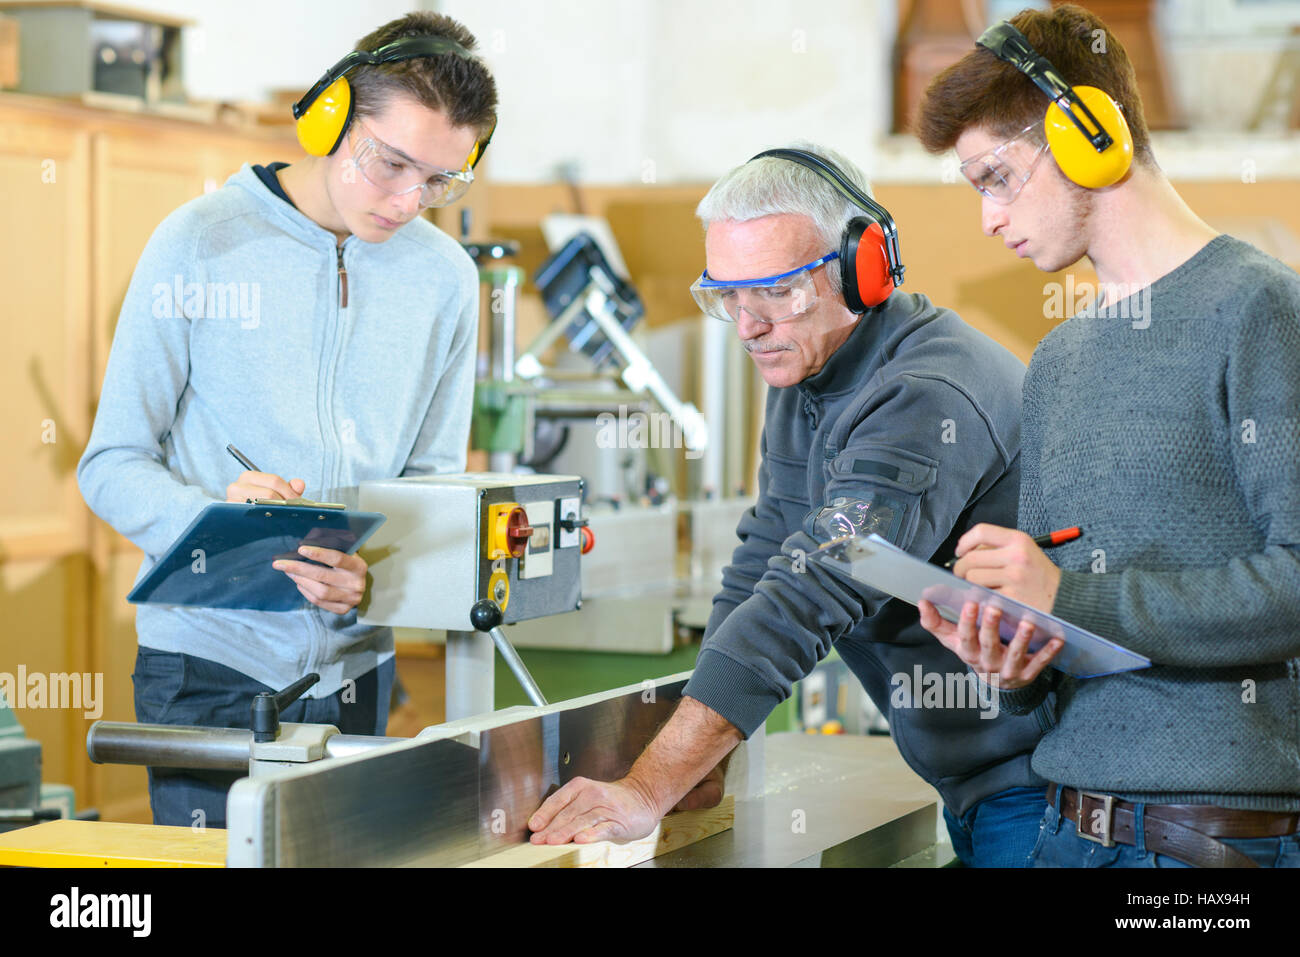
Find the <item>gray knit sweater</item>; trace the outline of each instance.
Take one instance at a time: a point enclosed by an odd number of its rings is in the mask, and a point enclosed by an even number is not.
[[[1197,803],[1270,810],[1300,810],[1300,277],[1285,265],[1228,236],[1219,236],[1184,264],[1135,297],[1062,323],[1038,345],[1025,380],[1020,527],[1032,535],[1078,523],[1085,537],[1048,553],[1064,570],[1053,613],[1150,657],[1151,669],[1077,681],[1051,669],[1032,686],[1002,695],[1002,707],[1023,714],[1055,688],[1057,722],[1033,754],[1034,771],[1064,785],[1155,803]]]

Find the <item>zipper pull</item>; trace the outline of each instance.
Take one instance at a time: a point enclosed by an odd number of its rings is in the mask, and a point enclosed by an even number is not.
[[[811,397],[806,394],[804,396],[804,411],[811,421],[811,425],[814,429],[818,427],[820,416],[820,406]]]
[[[341,243],[336,247],[337,255],[338,271],[340,283],[340,308],[347,308],[348,304],[348,278],[343,259],[343,248]]]

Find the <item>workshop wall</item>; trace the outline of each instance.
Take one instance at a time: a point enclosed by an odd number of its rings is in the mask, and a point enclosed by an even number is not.
[[[368,0],[364,3],[322,3],[318,0],[278,0],[274,4],[253,0],[221,0],[220,4],[198,0],[142,0],[135,6],[197,21],[182,34],[185,85],[190,96],[199,99],[234,100],[260,100],[275,89],[305,89],[359,40],[379,25],[414,10],[433,8],[433,4],[409,0]]]
[[[890,107],[888,74],[896,19],[894,0],[826,0],[813,6],[776,0],[560,0],[522,5],[506,0],[442,0],[436,8],[462,21],[478,36],[503,93],[500,128],[493,146],[493,177],[500,182],[547,182],[566,169],[586,183],[657,183],[710,181],[741,158],[795,136],[831,143],[860,162],[871,163],[876,135],[887,127]],[[537,96],[542,76],[546,95]]]

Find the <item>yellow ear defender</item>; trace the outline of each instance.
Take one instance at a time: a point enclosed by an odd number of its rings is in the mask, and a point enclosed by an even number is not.
[[[296,122],[296,131],[299,142],[307,153],[314,156],[324,156],[333,153],[341,141],[352,114],[352,98],[350,85],[346,77],[341,76],[332,81],[327,88],[313,100]]]
[[[976,43],[1027,75],[1051,100],[1046,112],[1044,124],[1047,143],[1054,159],[1064,175],[1077,184],[1089,188],[1102,188],[1119,181],[1131,166],[1133,154],[1132,136],[1122,111],[1110,96],[1098,88],[1085,86],[1072,87],[1049,61],[1035,50],[1024,35],[1007,21],[989,28]]]
[[[354,106],[352,93],[346,74],[359,65],[374,65],[424,57],[432,57],[449,54],[472,60],[474,56],[458,43],[444,37],[423,36],[402,38],[371,52],[353,51],[339,61],[292,107],[298,140],[307,153],[314,156],[325,156],[333,153],[341,143],[351,120]],[[479,161],[491,137],[475,144],[469,163],[471,169]]]
[[[1088,110],[1086,116],[1095,117],[1098,122],[1093,134],[1099,131],[1110,132],[1113,141],[1111,146],[1098,153],[1089,138],[1080,131],[1071,117],[1055,102],[1049,105],[1045,119],[1046,139],[1054,158],[1064,174],[1075,183],[1088,188],[1099,188],[1111,185],[1123,177],[1131,165],[1133,152],[1132,136],[1122,111],[1109,95],[1096,87],[1080,86],[1072,90]]]

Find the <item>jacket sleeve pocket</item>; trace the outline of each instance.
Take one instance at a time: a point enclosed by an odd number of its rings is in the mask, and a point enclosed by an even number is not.
[[[829,462],[829,477],[823,502],[808,513],[804,530],[815,539],[823,541],[849,534],[876,534],[905,549],[916,532],[924,494],[937,480],[938,462],[911,451],[883,444],[850,447]]]

